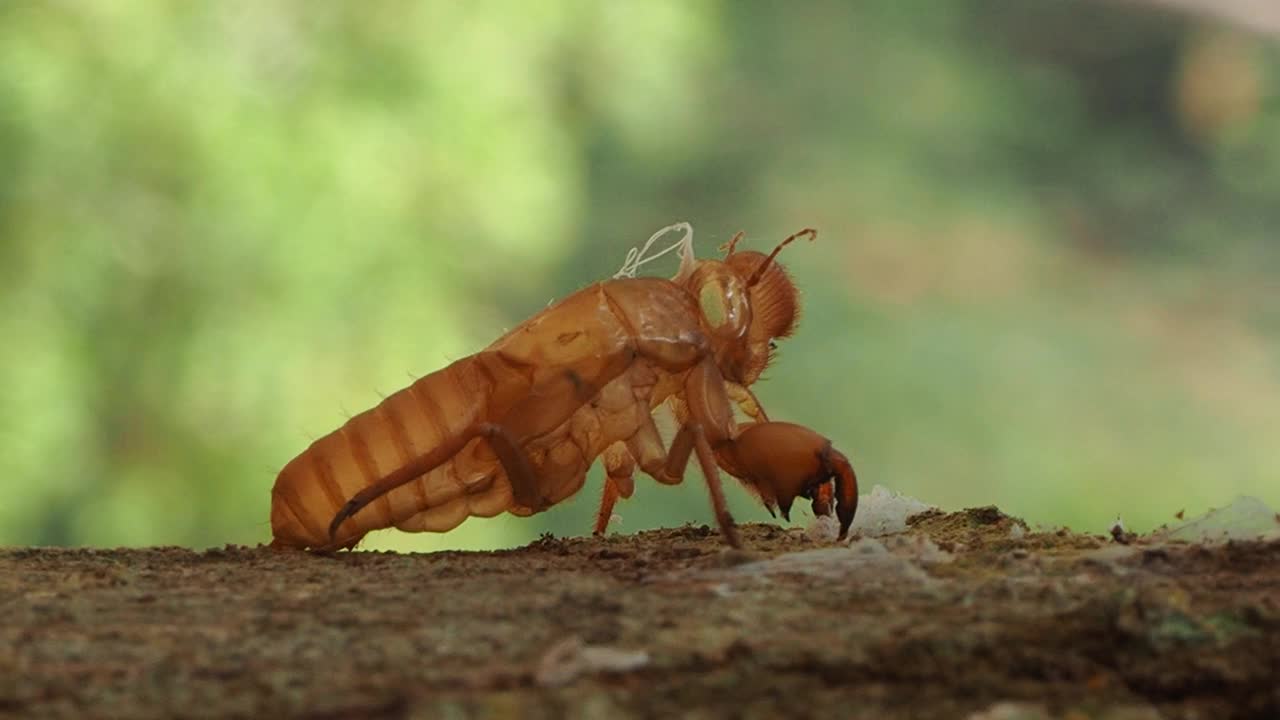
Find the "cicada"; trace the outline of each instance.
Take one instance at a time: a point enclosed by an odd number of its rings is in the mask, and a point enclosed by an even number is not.
[[[770,420],[750,389],[771,361],[777,342],[795,332],[799,311],[798,290],[776,256],[795,239],[817,237],[810,227],[789,236],[767,254],[737,249],[742,232],[723,247],[721,259],[696,259],[692,250],[692,227],[681,222],[655,234],[613,278],[587,286],[529,318],[481,351],[424,376],[314,442],[281,470],[272,489],[271,524],[275,545],[326,551],[353,547],[370,531],[393,527],[409,532],[446,532],[470,517],[528,516],[556,505],[581,490],[592,463],[602,457],[606,477],[595,532],[604,532],[617,500],[631,497],[637,469],[662,484],[680,484],[691,456],[697,458],[721,533],[730,547],[741,545],[725,501],[719,471],[735,477],[770,510],[788,519],[796,497],[809,499],[817,516],[835,513],[844,539],[857,510],[857,480],[850,462],[827,438],[802,425]],[[682,230],[680,266],[674,278],[635,277],[649,247],[666,232]],[[678,427],[668,446],[655,423],[654,411],[669,405]]]

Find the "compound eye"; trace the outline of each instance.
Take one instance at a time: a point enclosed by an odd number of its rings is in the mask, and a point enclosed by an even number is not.
[[[746,293],[740,281],[732,277],[721,276],[711,278],[701,285],[698,297],[701,312],[717,335],[733,338],[741,337],[746,331],[750,320],[750,311]]]

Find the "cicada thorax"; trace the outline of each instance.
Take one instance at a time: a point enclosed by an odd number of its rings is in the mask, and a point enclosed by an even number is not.
[[[613,444],[630,440],[650,419],[650,396],[660,372],[644,361],[636,361],[625,372],[608,383],[587,403],[573,413],[571,417],[552,431],[529,441],[525,446],[537,478],[539,492],[548,506],[561,502],[581,490],[591,465]],[[495,461],[488,467],[497,482],[506,483],[505,470]],[[513,502],[509,512],[526,517],[538,510]]]

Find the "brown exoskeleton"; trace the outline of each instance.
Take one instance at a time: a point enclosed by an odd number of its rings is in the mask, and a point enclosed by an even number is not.
[[[691,227],[679,224],[686,231],[680,272],[672,279],[618,276],[582,289],[528,319],[482,351],[421,378],[314,443],[284,467],[272,488],[272,545],[327,550],[353,547],[367,532],[392,526],[410,532],[451,530],[469,516],[492,517],[505,511],[522,517],[542,511],[578,492],[594,459],[603,455],[607,478],[595,532],[603,532],[617,500],[632,495],[636,466],[662,484],[681,483],[690,454],[697,456],[724,539],[735,548],[741,544],[724,499],[717,467],[740,479],[772,512],[779,508],[786,518],[796,496],[811,499],[817,515],[837,514],[843,539],[857,510],[857,480],[850,463],[825,437],[800,425],[770,421],[749,389],[768,365],[775,340],[792,334],[798,315],[797,289],[775,258],[788,243],[817,232],[807,228],[787,238],[768,255],[735,249],[742,234],[733,237],[722,260],[696,260],[691,251]],[[669,401],[680,427],[666,449],[651,413]],[[736,403],[753,422],[739,425],[730,403]]]

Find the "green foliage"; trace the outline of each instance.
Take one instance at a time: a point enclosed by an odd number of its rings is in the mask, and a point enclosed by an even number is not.
[[[944,5],[704,3],[257,3],[7,3],[0,6],[0,331],[0,545],[263,542],[274,472],[310,441],[409,381],[485,344],[550,300],[616,271],[626,250],[662,225],[690,219],[703,254],[744,228],[757,248],[807,224],[822,235],[783,254],[805,292],[805,320],[758,391],[772,415],[816,426],[853,455],[863,478],[948,506],[995,503],[1032,521],[1102,530],[1118,512],[1139,528],[1248,492],[1280,504],[1275,433],[1280,421],[1275,229],[1280,223],[1280,115],[1275,102],[1280,53],[1264,40],[1122,5],[968,0]],[[377,536],[374,547],[495,547],[588,528],[599,486],[597,474],[567,506],[530,520],[471,521],[448,537]],[[640,480],[636,497],[619,508],[623,530],[710,519],[700,478],[673,490]],[[739,516],[766,517],[742,492],[734,493]]]

